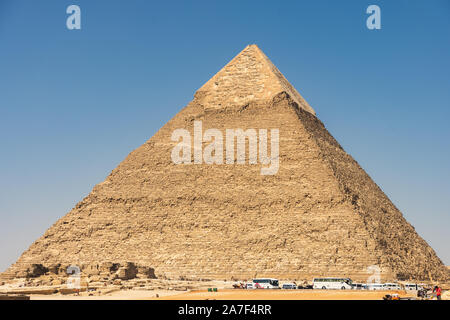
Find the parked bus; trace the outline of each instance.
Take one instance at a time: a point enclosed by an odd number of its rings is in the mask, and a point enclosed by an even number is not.
[[[395,283],[385,283],[383,286],[384,290],[402,290],[401,286],[399,284]]]
[[[316,289],[343,289],[341,290],[348,289],[352,289],[352,280],[348,278],[314,278],[313,281],[313,288]]]
[[[368,285],[364,283],[352,283],[352,289],[359,290],[366,290],[368,289]]]
[[[417,290],[421,290],[424,288],[421,285],[417,284],[410,283],[406,283],[405,285],[404,283],[405,290],[414,290],[419,291]]]
[[[260,278],[256,279],[253,279],[253,286],[257,289],[279,289],[279,282],[277,279],[269,278]]]
[[[385,289],[383,284],[379,283],[368,283],[367,286],[368,286],[368,290],[383,290]]]

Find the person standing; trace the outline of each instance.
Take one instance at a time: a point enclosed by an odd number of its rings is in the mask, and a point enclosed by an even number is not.
[[[439,285],[436,291],[437,299],[440,300],[441,300],[441,298],[442,290],[440,286]]]
[[[442,290],[440,286],[438,285],[439,286],[435,286],[433,290],[433,292],[437,292],[436,293],[437,300],[441,300],[441,298]]]

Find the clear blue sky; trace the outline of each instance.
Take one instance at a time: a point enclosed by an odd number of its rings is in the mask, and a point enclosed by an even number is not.
[[[446,264],[450,264],[449,226],[450,220],[450,1],[416,1],[412,0],[380,1],[178,1],[80,1],[52,0],[42,1],[0,0],[0,195],[0,272],[16,260],[23,251],[60,217],[64,215],[132,151],[143,143],[192,99],[194,92],[247,44],[256,43],[316,110],[318,116],[341,144],[365,169],[434,249]],[[77,3],[82,9],[82,29],[70,31],[66,27],[66,7]],[[366,7],[374,3],[381,7],[382,30],[371,31],[366,28]]]

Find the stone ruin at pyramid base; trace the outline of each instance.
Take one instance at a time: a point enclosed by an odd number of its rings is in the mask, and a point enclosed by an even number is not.
[[[448,280],[450,274],[434,251],[416,232],[390,200],[351,156],[347,154],[315,115],[314,111],[257,46],[251,45],[246,48],[201,88],[195,93],[194,99],[142,146],[135,150],[101,183],[94,187],[91,193],[51,227],[3,274],[2,278],[37,277],[48,274],[65,275],[68,265],[79,265],[82,276],[103,279],[143,278],[245,280],[257,277],[308,280],[318,276],[348,277],[356,281],[366,281],[378,267],[382,281],[410,279],[419,280]],[[279,128],[279,171],[273,175],[260,175],[261,164],[181,164],[172,163],[171,153],[177,142],[170,139],[174,130],[182,128],[192,133],[195,121],[202,121],[203,131],[213,128],[223,132],[228,128],[255,129]]]

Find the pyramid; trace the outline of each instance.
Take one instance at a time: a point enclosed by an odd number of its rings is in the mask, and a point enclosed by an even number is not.
[[[310,279],[315,276],[344,276],[363,281],[378,267],[382,279],[448,279],[448,271],[432,249],[415,231],[395,206],[351,156],[347,154],[326,129],[311,107],[256,45],[249,45],[198,90],[193,100],[143,145],[130,153],[104,181],[94,187],[91,193],[52,226],[2,275],[7,278],[37,277],[46,273],[62,273],[68,265],[79,265],[83,276],[112,272],[122,268],[133,276],[137,274],[174,279],[247,279],[255,277],[275,277],[281,279]],[[261,175],[262,163],[239,162],[217,164],[197,163],[173,163],[172,152],[178,142],[172,139],[173,132],[181,128],[193,134],[195,125],[201,121],[203,131],[214,129],[224,132],[228,129],[279,130],[279,168],[275,174]],[[203,140],[201,148],[209,144]]]

